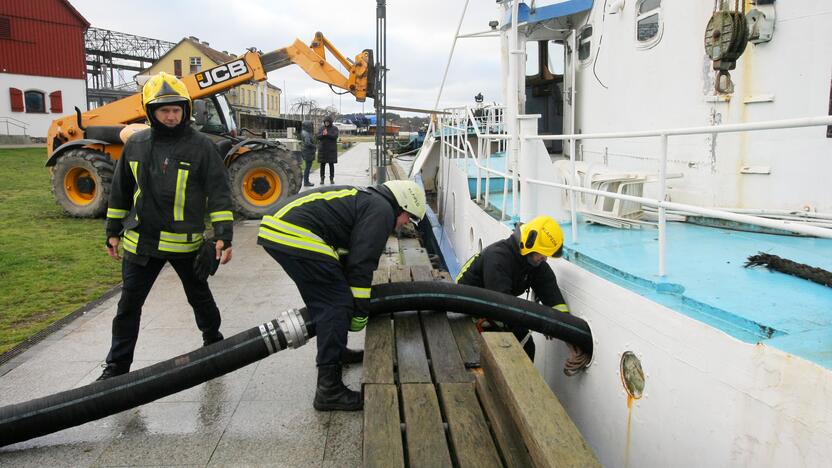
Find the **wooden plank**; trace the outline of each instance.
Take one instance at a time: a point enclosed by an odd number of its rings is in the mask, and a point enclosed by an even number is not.
[[[373,277],[372,282],[373,285],[377,284],[381,284],[388,283],[390,274],[389,267],[380,265],[373,273]]]
[[[450,454],[448,447],[436,392],[433,384],[404,384],[400,385],[405,427],[405,437],[407,449],[408,466],[412,468],[423,467],[427,468],[452,466]]]
[[[414,281],[432,281],[433,279],[431,272],[431,267],[429,263],[427,264],[415,265],[411,266],[411,274]]]
[[[391,267],[390,272],[390,282],[411,282],[411,277],[410,266],[396,265]]]
[[[480,401],[487,417],[490,422],[500,452],[507,466],[512,467],[516,466],[521,467],[532,466],[532,462],[519,431],[508,410],[498,399],[487,376],[481,371],[475,372],[477,393]]]
[[[400,383],[431,383],[431,377],[424,345],[419,317],[416,312],[402,312],[394,315],[395,333],[399,380]]]
[[[389,313],[372,317],[367,324],[365,336],[363,368],[363,384],[395,384],[394,376],[395,362],[393,324]]]
[[[517,426],[531,457],[534,466],[545,467],[580,467],[601,466],[575,425],[528,358],[512,333],[497,333],[491,332],[482,334],[483,342],[482,354],[485,373],[493,383],[493,387],[498,398],[508,409]]]
[[[399,251],[408,248],[421,248],[421,244],[419,238],[408,238],[404,237],[399,240]]]
[[[464,314],[448,313],[448,320],[455,339],[460,356],[466,368],[477,368],[481,366],[481,362],[479,336],[474,320],[469,316]]]
[[[461,358],[452,332],[445,313],[441,312],[422,312],[421,317],[424,330],[424,335],[427,341],[435,382],[440,383],[453,383],[473,382],[473,378],[467,371]]]
[[[401,255],[404,265],[425,265],[430,266],[431,264],[426,249],[419,247],[407,247],[401,249]]]
[[[400,467],[404,468],[404,454],[402,442],[397,389],[395,385],[385,385],[373,384],[364,386],[363,460],[363,466],[375,468]]]
[[[439,389],[442,405],[448,424],[448,428],[457,464],[461,468],[470,468],[502,467],[502,463],[498,452],[479,404],[473,383],[439,383]],[[510,464],[507,466],[523,466]]]

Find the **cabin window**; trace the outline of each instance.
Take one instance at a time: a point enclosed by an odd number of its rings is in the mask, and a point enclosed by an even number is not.
[[[535,41],[528,41],[526,44],[526,61],[525,65],[526,75],[530,77],[539,75],[541,72],[538,59],[539,55],[539,44]]]
[[[642,47],[649,47],[655,44],[660,39],[662,27],[661,20],[661,0],[640,0],[636,5],[636,36],[637,40]]]
[[[578,57],[580,61],[585,61],[589,59],[591,55],[591,47],[592,25],[585,27],[581,32],[579,37],[578,50]]]
[[[46,113],[45,101],[45,97],[43,92],[30,90],[24,93],[25,109],[25,113]]]

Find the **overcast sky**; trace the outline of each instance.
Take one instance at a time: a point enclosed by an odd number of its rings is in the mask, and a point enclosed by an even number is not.
[[[346,56],[353,57],[364,48],[375,48],[376,0],[312,0],[296,1],[274,0],[144,0],[138,3],[107,0],[70,0],[71,4],[95,27],[175,42],[186,36],[195,36],[215,49],[237,54],[250,47],[255,47],[265,52],[289,45],[297,38],[308,44],[316,31],[321,31]],[[388,105],[425,108],[433,108],[455,31],[464,5],[464,0],[387,0],[387,17]],[[471,104],[476,93],[482,92],[487,101],[500,101],[498,37],[458,40],[440,106]],[[325,85],[314,81],[295,65],[269,73],[269,82],[285,90],[289,101],[302,96],[316,99],[321,106],[333,105],[344,113],[363,111],[350,95],[339,98]],[[497,19],[498,11],[494,0],[470,0],[460,33],[480,32],[488,29],[488,21]],[[373,113],[373,102],[369,98],[362,109]]]

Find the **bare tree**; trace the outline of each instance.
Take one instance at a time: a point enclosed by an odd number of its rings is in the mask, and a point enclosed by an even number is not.
[[[290,110],[294,115],[300,115],[300,120],[304,120],[306,116],[312,115],[312,110],[318,108],[318,103],[313,99],[304,97],[300,97],[293,100]]]

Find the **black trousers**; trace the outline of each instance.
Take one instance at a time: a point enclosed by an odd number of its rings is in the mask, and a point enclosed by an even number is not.
[[[317,365],[321,366],[341,363],[342,354],[346,348],[348,330],[353,311],[353,298],[347,279],[341,266],[333,262],[309,259],[270,249],[265,250],[276,260],[295,283],[315,324],[317,343]]]
[[[182,282],[188,301],[193,309],[197,325],[204,338],[212,338],[218,333],[221,322],[220,312],[214,300],[207,281],[199,281],[195,276],[193,270],[193,257],[174,259],[150,258],[144,266],[129,261],[125,258],[122,262],[122,292],[112,326],[112,344],[106,360],[107,364],[111,364],[128,369],[132,362],[139,332],[142,307],[165,262],[170,262]]]
[[[334,168],[335,166],[333,162],[326,163],[322,162],[320,164],[320,177],[322,182],[324,181],[325,177],[325,167],[328,163],[329,166],[330,172],[330,181],[334,180],[334,176],[335,172]]]
[[[304,174],[304,182],[309,182],[309,177],[312,165],[313,165],[313,160],[307,160],[305,161]]]

